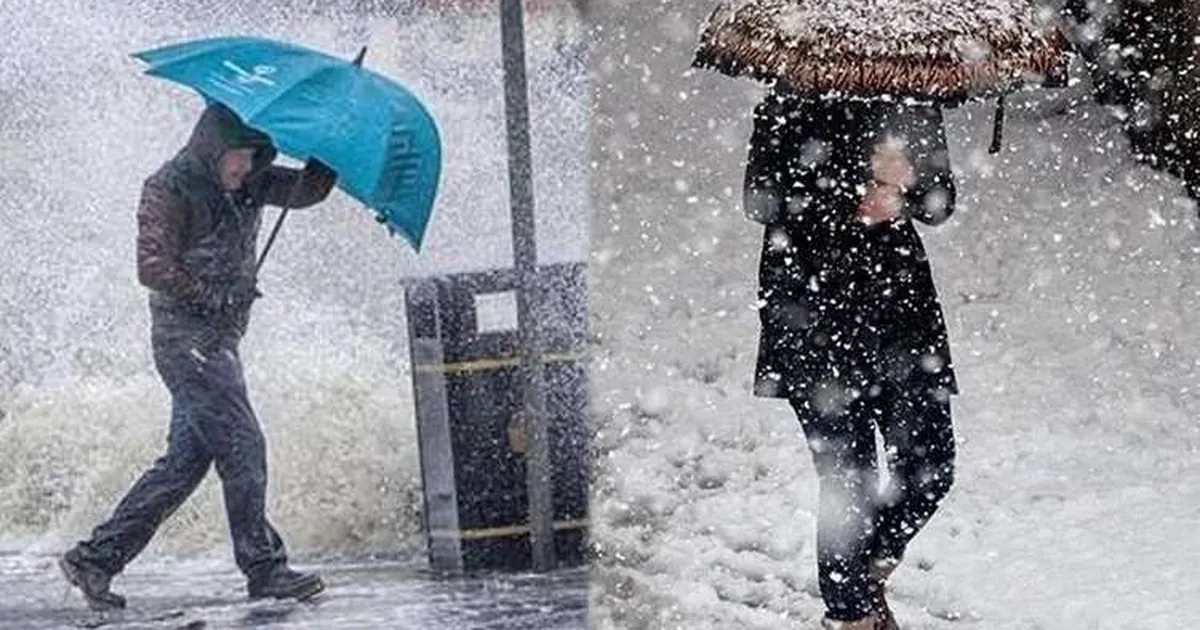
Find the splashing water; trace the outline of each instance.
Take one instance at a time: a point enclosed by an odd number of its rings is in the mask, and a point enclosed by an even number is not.
[[[6,138],[0,168],[0,393],[0,550],[52,551],[85,535],[164,448],[170,399],[151,367],[145,291],[136,283],[134,213],[141,181],[182,145],[202,105],[198,96],[175,85],[144,77],[129,52],[187,38],[249,33],[288,40],[349,57],[367,44],[367,65],[398,79],[426,102],[441,125],[445,172],[425,252],[419,257],[382,231],[369,214],[340,192],[314,210],[292,213],[259,279],[264,293],[243,348],[250,394],[267,437],[270,469],[269,513],[296,552],[362,554],[413,549],[420,529],[419,472],[400,281],[406,276],[507,266],[510,258],[498,18],[492,12],[420,11],[410,2],[386,12],[362,2],[308,2],[286,0],[213,10],[152,0],[105,5],[69,0],[46,5],[25,0],[5,0],[0,10],[12,33],[0,43],[0,133]],[[575,14],[547,12],[527,21],[539,225],[545,261],[581,260],[586,253],[584,150],[587,127],[580,30]],[[161,530],[149,554],[226,553],[227,539],[218,481],[213,474]]]

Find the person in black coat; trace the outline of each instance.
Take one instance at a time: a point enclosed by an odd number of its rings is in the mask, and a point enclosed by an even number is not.
[[[912,537],[925,525],[952,484],[955,447],[950,414],[950,396],[958,393],[944,320],[924,249],[912,219],[936,226],[951,215],[956,197],[939,107],[893,101],[805,96],[776,88],[756,109],[745,181],[745,211],[750,218],[766,225],[760,267],[760,344],[755,383],[755,395],[788,400],[799,417],[819,476],[818,565],[827,625],[834,628],[895,628],[882,591]],[[875,429],[882,433],[891,480],[890,488],[878,488]]]

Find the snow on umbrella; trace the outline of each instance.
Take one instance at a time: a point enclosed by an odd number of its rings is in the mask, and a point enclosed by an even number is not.
[[[725,0],[716,7],[703,28],[693,65],[730,74],[781,83],[799,92],[863,95],[893,94],[951,100],[1002,93],[1028,82],[1060,83],[1066,76],[1066,39],[1054,23],[1053,11],[1036,9],[1030,0]]]

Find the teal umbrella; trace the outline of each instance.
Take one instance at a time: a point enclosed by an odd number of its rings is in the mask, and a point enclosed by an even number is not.
[[[338,173],[338,187],[376,212],[378,220],[402,235],[419,252],[432,211],[441,170],[440,138],[435,122],[421,102],[404,87],[382,75],[362,67],[365,47],[353,62],[300,46],[256,37],[224,37],[180,43],[135,53],[134,57],[148,64],[147,74],[177,82],[200,92],[208,100],[228,105],[248,125],[267,133],[280,151],[300,160],[318,159]]]

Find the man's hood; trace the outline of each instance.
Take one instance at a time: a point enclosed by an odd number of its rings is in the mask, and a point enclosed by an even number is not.
[[[207,107],[196,124],[183,152],[214,181],[218,181],[218,164],[221,157],[228,150],[242,148],[255,148],[252,170],[247,179],[262,171],[274,161],[277,152],[270,138],[265,133],[244,124],[231,109],[218,103],[213,103]]]

